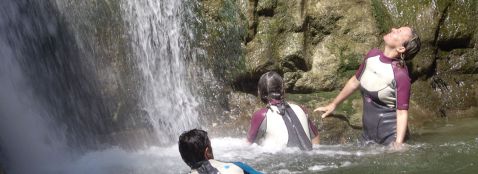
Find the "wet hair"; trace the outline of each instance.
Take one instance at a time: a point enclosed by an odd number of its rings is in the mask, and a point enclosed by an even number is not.
[[[206,148],[210,148],[208,149],[211,150],[211,145],[207,132],[203,130],[193,129],[185,132],[180,135],[178,144],[179,148],[180,154],[184,162],[190,167],[194,169],[200,167],[201,162],[207,160],[205,156],[205,152]]]
[[[405,52],[400,55],[400,62],[401,66],[404,66],[406,60],[410,60],[420,51],[421,43],[420,38],[416,31],[412,28],[410,29],[412,30],[411,33],[412,35],[410,40],[406,41],[403,45],[405,48]]]
[[[283,80],[281,76],[276,72],[272,71],[266,73],[261,76],[258,82],[258,94],[262,102],[267,103],[271,100],[274,99],[279,100],[283,100],[284,92],[283,84]]]

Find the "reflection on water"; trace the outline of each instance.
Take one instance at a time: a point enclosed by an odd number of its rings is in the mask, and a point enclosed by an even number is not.
[[[278,149],[246,144],[245,139],[235,138],[212,138],[212,145],[216,159],[227,161],[243,161],[266,173],[388,173],[474,173],[478,168],[478,118],[434,123],[416,132],[415,141],[411,143],[408,152],[390,152],[386,148],[378,146],[372,147],[359,147],[355,145],[327,145],[315,146],[313,151],[304,152],[294,148]],[[188,167],[182,162],[176,145],[168,147],[154,147],[144,150],[133,152],[129,152],[116,148],[89,153],[74,161],[66,168],[54,170],[47,173],[136,173],[140,174],[159,173],[187,173]]]

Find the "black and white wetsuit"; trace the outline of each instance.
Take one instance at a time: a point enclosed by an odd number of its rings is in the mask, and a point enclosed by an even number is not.
[[[397,113],[396,110],[408,110],[409,106],[410,90],[411,84],[407,67],[399,65],[398,61],[387,57],[378,49],[372,49],[366,56],[356,73],[356,77],[360,82],[360,88],[363,99],[363,133],[362,137],[365,142],[372,142],[380,144],[387,145],[395,141],[396,139]],[[408,130],[405,138],[406,140],[408,137]]]
[[[268,107],[260,109],[253,114],[250,127],[247,138],[250,143],[254,142],[266,147],[298,147],[303,150],[308,150],[312,149],[311,139],[312,139],[318,135],[317,127],[309,120],[305,111],[299,105],[285,103],[284,101],[274,100],[269,102]],[[282,112],[280,107],[284,107]]]

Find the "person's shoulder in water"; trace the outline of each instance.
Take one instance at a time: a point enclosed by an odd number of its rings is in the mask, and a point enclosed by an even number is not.
[[[262,173],[255,170],[255,169],[248,165],[244,163],[240,162],[232,162],[234,163],[223,162],[211,159],[212,160],[208,160],[210,167],[211,168],[206,171],[214,171],[213,173],[217,171],[218,173],[223,174],[260,174]],[[199,170],[195,169],[194,169],[189,173],[194,174],[200,174]],[[200,171],[204,171],[206,170],[202,170]]]
[[[247,135],[247,141],[250,143],[254,143],[256,140],[258,136],[260,136],[261,133],[260,132],[265,130],[263,130],[265,126],[265,120],[268,109],[266,108],[261,108],[253,114],[251,119],[250,128]]]
[[[253,174],[260,173],[255,170],[251,167],[239,162],[235,163],[228,163],[215,160],[212,149],[211,144],[206,131],[195,129],[185,132],[180,135],[178,145],[181,156],[183,160],[191,169],[190,173],[199,174],[219,174],[217,173],[226,174],[246,174],[248,173]]]
[[[232,163],[228,163],[219,161],[212,159],[211,159],[206,162],[209,164],[205,164],[201,166],[202,167],[196,169],[192,169],[190,173],[193,174],[212,173],[231,174],[241,174],[245,173],[240,167]]]
[[[282,76],[276,72],[270,71],[261,76],[258,82],[258,95],[261,100],[266,106],[254,113],[251,119],[251,124],[247,136],[247,141],[250,143],[259,143],[262,145],[273,145],[277,147],[282,147],[287,146],[292,147],[299,146],[297,142],[302,142],[299,147],[304,147],[304,149],[311,149],[311,142],[314,138],[314,144],[318,144],[318,134],[317,129],[313,123],[308,119],[306,110],[298,105],[286,102]],[[294,129],[294,127],[298,127],[301,129]],[[283,119],[287,117],[289,119]],[[296,133],[291,133],[296,131]]]

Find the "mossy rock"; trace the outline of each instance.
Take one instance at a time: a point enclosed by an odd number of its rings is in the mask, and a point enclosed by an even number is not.
[[[328,145],[339,144],[347,144],[354,143],[358,141],[362,132],[361,129],[352,128],[348,122],[348,119],[342,115],[334,115],[323,119],[321,125],[319,126],[320,132],[321,145],[322,144]]]
[[[459,115],[455,114],[460,110],[465,111],[477,106],[478,91],[475,86],[478,79],[478,76],[473,74],[454,74],[444,73],[435,76],[426,81],[416,81],[412,86],[412,101],[422,109],[430,111],[429,116],[434,118],[451,116],[456,117],[463,117],[476,116],[477,113],[465,112],[460,112],[468,115]]]
[[[280,60],[280,68],[282,72],[288,72],[307,71],[310,67],[304,57],[305,56],[304,49],[304,33],[285,33],[280,35],[282,36],[276,41],[278,46],[277,51],[277,55]]]
[[[314,109],[319,106],[324,106],[330,102],[338,93],[338,91],[333,91],[331,92],[323,92],[307,94],[287,94],[286,97],[288,101],[301,105],[307,110],[309,117],[318,127],[320,131],[321,140],[321,144],[341,144],[355,142],[358,138],[361,132],[362,125],[362,121],[361,117],[362,113],[362,102],[359,92],[355,93],[340,105],[334,113],[333,115],[323,119],[319,118],[321,113],[313,112]]]
[[[302,71],[298,71],[296,72],[288,72],[284,73],[284,84],[285,90],[289,92],[294,90],[293,89],[293,88],[298,79],[302,78],[303,73]]]
[[[340,80],[340,79],[336,74],[336,73],[329,72],[339,68],[331,67],[326,70],[321,70],[311,71],[303,73],[302,78],[301,78],[297,80],[293,89],[294,92],[301,92],[305,93],[309,92],[326,91],[330,91],[336,89],[338,85],[337,84]],[[332,64],[332,66],[337,66],[336,64]]]
[[[437,72],[440,73],[445,73],[450,74],[448,73],[459,74],[477,74],[478,72],[478,50],[474,49],[455,49],[449,52],[445,52],[444,54],[448,54],[437,61]]]
[[[466,0],[462,1],[446,0],[437,1],[427,0],[416,1],[386,0],[372,0],[373,13],[381,32],[385,33],[389,32],[390,28],[394,27],[407,25],[413,27],[419,34],[423,43],[434,45],[436,41],[439,47],[450,50],[455,47],[464,47],[469,46],[475,32],[476,25],[474,21],[477,15],[477,2],[474,0]]]
[[[202,23],[197,26],[203,34],[199,39],[199,45],[207,51],[207,55],[202,63],[206,65],[206,67],[213,70],[214,74],[221,74],[219,81],[226,81],[226,83],[231,84],[236,77],[245,74],[246,72],[245,47],[241,44],[246,41],[248,24],[245,17],[236,1],[228,0],[222,0],[216,1],[208,0],[202,2],[198,10],[202,20]]]
[[[327,0],[323,1],[313,0],[307,2],[305,6],[306,10],[305,39],[305,59],[311,65],[309,70],[305,71],[301,79],[297,80],[293,91],[299,93],[325,91],[335,90],[341,88],[344,84],[352,75],[362,61],[366,52],[378,45],[378,31],[376,28],[374,19],[371,12],[363,9],[371,9],[370,2],[344,1],[337,1]]]
[[[408,25],[416,29],[420,36],[423,42],[433,43],[435,40],[435,33],[436,29],[439,25],[441,16],[448,5],[448,0],[439,1],[436,4],[433,0],[412,1],[390,0],[372,0],[373,13],[381,33],[388,33],[391,27],[401,26]]]
[[[422,77],[426,78],[433,69],[435,64],[436,58],[435,54],[436,50],[437,49],[429,45],[424,45],[419,52],[413,59],[408,61],[407,64],[409,69],[409,73],[410,73],[412,77],[417,78],[422,78]]]
[[[474,0],[464,0],[462,1],[454,1],[450,3],[446,10],[446,16],[442,17],[439,34],[437,40],[438,47],[444,50],[449,50],[457,48],[463,48],[472,47],[471,42],[475,33],[477,32],[476,28],[477,26],[476,21],[478,14],[478,1]]]
[[[258,14],[262,16],[273,16],[274,14],[274,10],[275,10],[277,6],[277,1],[279,0],[258,0],[256,9]]]
[[[247,53],[246,58],[246,63],[248,72],[257,76],[259,76],[264,73],[271,70],[278,70],[278,59],[275,55],[274,50],[274,41],[277,36],[275,30],[272,26],[274,20],[269,18],[260,17],[259,24],[257,28],[257,32],[253,40],[247,44],[246,49]]]

